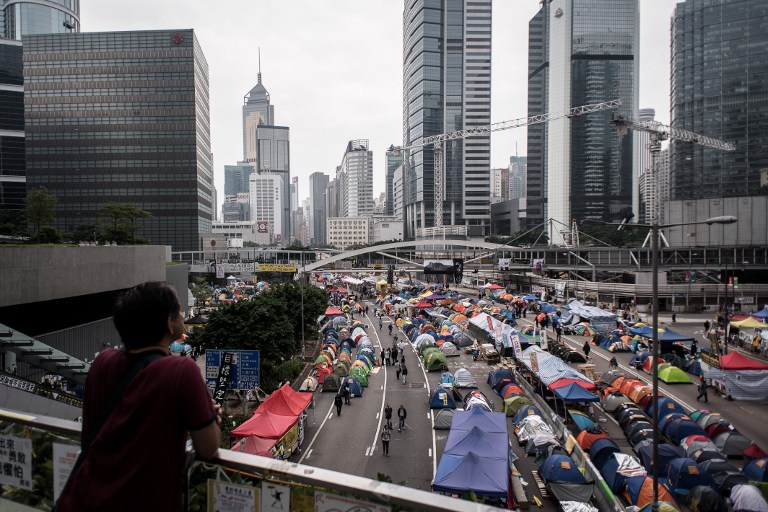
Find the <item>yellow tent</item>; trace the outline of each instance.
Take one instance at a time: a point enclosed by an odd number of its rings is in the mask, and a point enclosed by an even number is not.
[[[766,324],[759,320],[751,316],[741,321],[730,322],[731,326],[739,328],[768,328],[768,324]]]

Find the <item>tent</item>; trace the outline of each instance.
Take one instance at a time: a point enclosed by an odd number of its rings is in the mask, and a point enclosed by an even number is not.
[[[595,466],[599,467],[603,465],[605,461],[612,457],[614,453],[620,453],[621,451],[617,444],[612,439],[600,439],[593,442],[589,450],[589,456]]]
[[[758,482],[768,482],[768,458],[761,458],[759,459],[755,459],[746,464],[743,469],[744,474],[751,480]]]
[[[336,373],[331,373],[326,375],[323,381],[322,388],[322,392],[331,392],[337,393],[341,385],[341,379],[343,378]]]
[[[480,408],[484,409],[489,412],[493,412],[493,403],[481,392],[477,390],[469,392],[465,396],[463,401],[465,410],[470,410],[476,408]]]
[[[449,387],[455,387],[455,380],[454,376],[447,371],[445,371],[441,373],[440,382],[440,384]]]
[[[455,409],[456,405],[453,397],[453,393],[445,388],[441,385],[438,385],[432,395],[429,402],[431,409],[439,409],[446,408]]]
[[[515,425],[519,426],[523,419],[527,417],[532,415],[541,416],[539,409],[533,405],[525,405],[520,408],[517,412],[514,417],[514,421]]]
[[[439,371],[447,367],[447,359],[445,354],[438,349],[427,352],[424,356],[424,367],[426,371]]]
[[[698,435],[694,435],[683,439],[680,443],[681,447],[685,449],[686,455],[690,457],[693,454],[698,451],[712,451],[717,452],[717,448],[711,440],[706,436]]]
[[[521,396],[525,395],[521,387],[513,383],[509,383],[504,386],[499,394],[505,399],[513,395]]]
[[[549,435],[553,440],[555,439],[554,434],[548,424],[538,415],[530,415],[521,420],[516,431],[516,434],[520,443],[523,443],[540,435]]]
[[[432,486],[433,492],[458,493],[467,493],[472,492],[477,495],[500,499],[507,499],[508,491],[508,462],[506,458],[486,458],[470,452],[458,455],[444,453],[439,462]]]
[[[757,488],[751,485],[736,485],[731,492],[730,497],[733,512],[768,512],[768,505],[765,499]]]
[[[566,501],[589,502],[592,496],[594,489],[594,482],[588,482],[575,463],[566,455],[558,454],[554,454],[545,459],[537,471],[539,476],[547,485],[552,494],[560,501]]]
[[[708,486],[696,486],[690,490],[686,498],[686,503],[692,512],[728,512],[729,510],[726,502],[717,491]]]
[[[718,423],[724,420],[720,413],[711,412],[707,412],[704,414],[699,415],[695,420],[703,429],[712,424]]]
[[[460,388],[476,388],[477,384],[470,371],[464,368],[460,368],[455,371],[454,375],[455,383],[455,387]]]
[[[568,409],[567,412],[573,421],[578,431],[582,431],[596,426],[595,420],[585,413],[581,411],[572,409]]]
[[[610,439],[610,436],[598,426],[597,426],[593,428],[581,431],[576,437],[577,444],[584,450],[589,450],[596,441],[600,439]]]
[[[450,430],[453,419],[454,411],[455,410],[447,408],[439,409],[434,416],[434,430]]]
[[[504,368],[500,368],[489,371],[487,383],[490,387],[498,392],[501,388],[500,387],[497,391],[496,388],[502,380],[507,379],[511,382],[515,382],[514,375],[511,370]]]
[[[578,384],[573,383],[566,386],[553,390],[555,395],[566,403],[589,402],[599,402],[599,397],[587,391]]]
[[[741,400],[763,400],[768,398],[768,365],[752,359],[734,350],[726,355],[720,356],[720,365],[725,381],[726,393],[734,399]]]
[[[610,370],[604,373],[601,379],[602,382],[607,385],[611,385],[616,379],[625,376],[624,372],[620,370],[614,369],[615,370]]]
[[[624,404],[631,403],[631,399],[620,393],[613,393],[608,395],[603,402],[603,409],[607,412],[614,412]]]
[[[231,450],[251,454],[269,457],[274,457],[270,450],[276,445],[276,439],[270,439],[264,438],[254,435],[249,435],[239,439],[232,445]]]
[[[629,503],[640,508],[653,503],[654,492],[653,489],[653,479],[646,476],[635,476],[627,479],[626,487],[624,495]],[[676,506],[676,502],[665,486],[660,484],[658,488],[658,496],[660,501],[664,501],[672,503]]]
[[[265,408],[263,403],[251,417],[229,433],[231,437],[246,437],[252,435],[267,439],[279,439],[293,426],[299,421],[299,417],[293,415],[287,416],[274,413]]]
[[[668,474],[669,465],[673,460],[687,457],[684,449],[678,446],[672,445],[668,443],[661,443],[658,445],[659,465],[658,474],[663,476]],[[653,448],[651,444],[638,449],[638,454],[643,465],[650,474],[652,472],[653,462]]]
[[[743,457],[743,451],[753,442],[741,434],[735,431],[723,432],[712,440],[719,451],[728,457]]]
[[[593,382],[589,382],[581,379],[567,378],[562,378],[555,381],[548,385],[548,388],[553,391],[557,388],[566,386],[574,383],[589,391],[595,391],[597,388]]]
[[[659,411],[658,415],[660,420],[666,416],[672,414],[685,414],[683,407],[679,403],[672,399],[667,397],[659,397],[657,400]],[[652,401],[647,410],[647,414],[652,417],[654,413],[653,410],[653,404]]]
[[[730,326],[736,327],[740,329],[748,328],[761,329],[768,329],[768,324],[767,324],[753,316],[750,316],[745,319],[740,321],[734,321],[730,322]]]
[[[352,376],[346,376],[342,381],[341,387],[348,386],[352,397],[358,396],[362,396],[364,388],[356,377]]]
[[[484,432],[479,426],[474,426],[470,431],[450,431],[443,454],[462,454],[471,452],[482,457],[493,458],[503,457],[507,452],[509,441],[506,433],[494,432]]]
[[[313,376],[307,376],[302,383],[299,389],[300,392],[310,392],[310,393],[315,391],[319,384],[317,378]]]
[[[460,355],[457,346],[453,342],[447,341],[440,345],[440,351],[447,357],[456,357]]]
[[[532,405],[533,402],[526,396],[515,395],[511,395],[503,400],[503,406],[506,416],[514,416],[523,406],[528,405]]]
[[[345,313],[339,309],[333,306],[329,306],[326,310],[324,314],[325,317],[331,317],[341,315],[345,315]]]
[[[674,443],[680,443],[683,438],[693,435],[707,435],[696,423],[689,419],[680,418],[670,421],[662,432],[669,437]]]
[[[716,486],[709,475],[700,468],[695,461],[689,458],[678,458],[670,461],[667,485],[679,501],[685,501],[685,496],[695,487],[700,485],[709,486],[716,490]]]
[[[627,478],[631,476],[638,476],[646,474],[645,470],[639,463],[636,458],[630,455],[621,453],[612,453],[611,456],[602,461],[602,465],[597,468],[604,479],[608,487],[612,492],[617,493],[623,489],[626,483]]]
[[[669,366],[659,371],[659,379],[663,381],[668,384],[677,383],[691,383],[690,379],[683,370],[675,366]]]
[[[474,408],[470,410],[456,410],[454,414],[453,421],[451,429],[463,430],[467,431],[476,426],[480,426],[484,431],[491,432],[502,432],[507,433],[507,425],[506,416],[502,413],[489,412],[480,408]]]

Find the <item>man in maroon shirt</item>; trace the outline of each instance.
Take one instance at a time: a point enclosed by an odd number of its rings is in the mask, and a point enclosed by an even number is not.
[[[186,440],[189,431],[197,453],[204,458],[214,458],[220,442],[221,409],[211,398],[197,365],[190,357],[171,357],[169,345],[183,335],[183,319],[175,290],[166,282],[147,282],[128,290],[117,302],[114,312],[114,322],[125,348],[103,350],[94,361],[87,378],[84,402],[81,442],[86,439],[112,392],[138,360],[153,352],[162,356],[151,362],[130,381],[121,398],[99,430],[79,468],[73,473],[57,504],[57,511],[79,511],[98,510],[121,511],[152,510],[181,511]]]

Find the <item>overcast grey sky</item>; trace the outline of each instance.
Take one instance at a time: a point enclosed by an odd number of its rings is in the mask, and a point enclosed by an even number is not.
[[[374,195],[384,191],[384,152],[390,144],[402,144],[402,0],[220,0],[214,3],[188,0],[82,0],[81,5],[82,32],[193,28],[209,64],[212,151],[219,202],[223,199],[223,167],[242,159],[242,99],[257,81],[257,50],[260,46],[262,79],[275,107],[276,124],[291,127],[291,173],[299,178],[301,201],[308,196],[308,176],[317,170],[333,176],[349,139],[369,139],[374,156]],[[492,88],[492,123],[526,116],[528,20],[539,10],[539,0],[496,0],[493,5]],[[657,121],[669,122],[669,21],[677,0],[640,0],[641,17],[640,70],[640,108],[655,108]],[[513,154],[526,155],[526,129],[520,128],[492,134],[492,167],[505,167]]]

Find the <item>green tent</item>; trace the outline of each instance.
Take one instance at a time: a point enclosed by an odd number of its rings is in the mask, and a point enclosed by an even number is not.
[[[325,375],[324,380],[322,386],[322,392],[332,392],[337,393],[341,385],[341,379],[342,377],[335,373],[332,373]]]
[[[659,370],[659,379],[663,381],[668,384],[677,383],[691,383],[691,381],[687,374],[682,370],[675,366],[670,365],[665,368]]]
[[[368,387],[367,371],[361,366],[357,366],[350,369],[349,376],[357,378],[360,383],[360,385],[364,387]]]
[[[333,372],[334,373],[342,377],[344,377],[348,375],[350,367],[350,363],[345,360],[341,360],[335,364]]]
[[[428,349],[432,348],[436,348],[435,342],[429,341],[425,341],[418,346],[418,351],[422,356],[427,350]]]
[[[514,395],[510,395],[508,398],[504,399],[504,411],[507,416],[513,416],[525,405],[533,405],[532,401],[528,398],[524,396]]]
[[[424,354],[424,366],[427,371],[438,371],[445,367],[447,368],[447,359],[445,355],[438,349],[428,352]]]
[[[421,352],[420,354],[424,360],[425,360],[427,356],[431,353],[434,353],[441,352],[438,347],[431,346]]]

